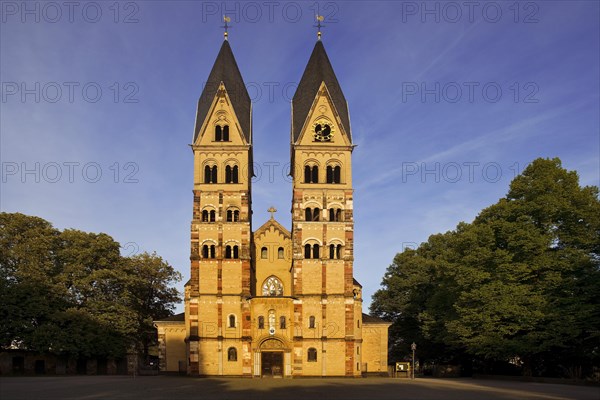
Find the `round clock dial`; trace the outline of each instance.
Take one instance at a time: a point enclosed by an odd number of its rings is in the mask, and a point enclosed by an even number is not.
[[[325,120],[321,120],[313,123],[313,136],[316,141],[326,142],[331,140],[334,132],[334,127],[329,121]]]

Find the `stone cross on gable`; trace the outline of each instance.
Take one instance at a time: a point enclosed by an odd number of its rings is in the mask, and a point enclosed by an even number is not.
[[[274,219],[274,213],[278,211],[272,206],[267,210],[267,211],[271,213],[271,219]]]

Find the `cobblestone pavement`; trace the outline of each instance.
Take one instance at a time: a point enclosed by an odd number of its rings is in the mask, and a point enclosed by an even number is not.
[[[278,399],[282,400],[303,399],[349,400],[354,399],[445,399],[467,400],[524,399],[561,399],[600,400],[600,387],[548,384],[524,382],[460,379],[420,379],[412,380],[385,378],[348,379],[325,378],[287,379],[200,378],[171,376],[138,377],[114,376],[50,376],[46,377],[0,377],[0,400],[21,399],[142,399],[146,400],[161,399],[244,399]]]

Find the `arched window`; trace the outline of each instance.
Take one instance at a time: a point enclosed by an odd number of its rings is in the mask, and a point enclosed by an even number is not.
[[[226,125],[222,127],[220,125],[216,125],[218,126],[215,126],[215,141],[220,142],[225,141],[225,142],[229,141],[229,127],[230,126]]]
[[[312,245],[307,243],[304,247],[304,258],[307,259],[319,259],[320,257],[320,248],[319,244],[314,244]]]
[[[279,247],[278,250],[278,259],[284,259],[284,249],[283,247]]]
[[[228,356],[228,361],[237,361],[237,349],[234,347],[230,347],[227,352]]]
[[[216,165],[212,166],[207,165],[205,166],[204,181],[206,183],[217,183],[217,167]]]
[[[204,175],[204,182],[207,183],[217,183],[217,166],[215,165],[211,166],[207,165],[205,166]]]
[[[285,316],[281,316],[280,319],[280,329],[286,329],[286,320]]]
[[[258,329],[264,329],[264,318],[263,316],[259,316],[258,319]]]
[[[318,183],[318,174],[319,176],[318,170],[318,166],[316,165],[311,166],[306,164],[305,169],[305,183]]]
[[[314,329],[316,325],[315,318],[315,316],[310,316],[309,319],[309,328]]]
[[[226,177],[225,179],[226,183],[238,183],[239,169],[237,165],[232,166],[228,165],[227,164],[225,171]]]
[[[208,210],[203,210],[202,213],[202,222],[208,222],[209,220],[209,214]]]
[[[236,245],[233,246],[227,245],[225,249],[225,258],[228,259],[238,259],[239,257],[239,247]]]
[[[283,296],[283,286],[280,280],[276,276],[271,276],[264,281],[262,288],[262,296]]]
[[[320,257],[320,248],[319,244],[314,244],[313,247],[313,259],[319,259]]]
[[[320,220],[320,216],[321,210],[318,208],[306,208],[305,211],[305,221],[318,221]]]
[[[336,166],[331,165],[326,167],[326,173],[327,183],[337,184],[341,183],[341,167],[336,165]]]
[[[313,211],[313,221],[319,221],[320,219],[320,209],[318,208],[314,208]]]
[[[311,167],[308,165],[305,166],[304,174],[305,180],[304,178],[304,183],[311,183],[311,175],[312,177],[311,171]]]
[[[261,250],[261,259],[267,259],[268,257],[268,252],[267,247],[262,247]]]
[[[234,314],[230,314],[228,317],[228,328],[235,328],[236,326],[236,316]]]
[[[211,210],[209,214],[210,218],[209,217],[210,221],[211,222],[215,222],[216,218],[216,212],[215,210]]]
[[[215,245],[203,245],[202,250],[202,257],[207,259],[209,258],[214,259],[216,255],[216,250]]]
[[[229,141],[229,126],[227,125],[226,124],[223,128],[223,141]]]
[[[329,221],[334,222],[339,222],[341,221],[342,211],[341,209],[340,209],[333,208],[329,209]]]
[[[316,362],[317,360],[317,350],[314,348],[309,348],[308,350],[308,354],[307,361],[310,362]]]
[[[334,244],[330,244],[329,249],[329,258],[332,259],[341,259],[342,257],[342,245],[340,244],[336,245]]]
[[[236,164],[234,167],[233,165],[232,176],[232,183],[238,183],[239,168]]]
[[[239,210],[232,209],[228,209],[230,210],[227,210],[227,222],[239,222]]]

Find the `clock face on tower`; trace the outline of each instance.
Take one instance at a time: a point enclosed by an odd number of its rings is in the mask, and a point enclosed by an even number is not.
[[[313,125],[313,136],[316,141],[325,142],[329,142],[332,138],[335,130],[333,124],[326,119],[318,119]]]

